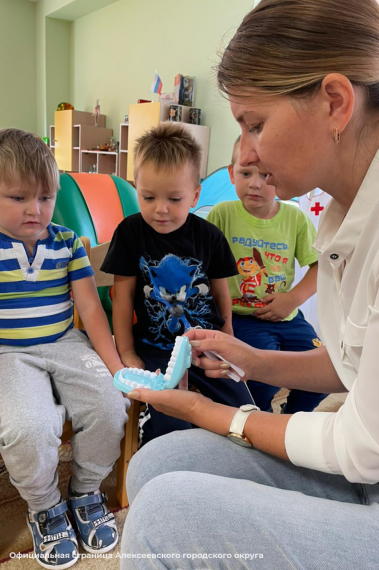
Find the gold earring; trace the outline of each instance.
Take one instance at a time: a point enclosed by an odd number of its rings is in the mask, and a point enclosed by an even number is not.
[[[336,145],[339,145],[340,141],[340,134],[337,128],[335,126],[333,129],[333,138]]]

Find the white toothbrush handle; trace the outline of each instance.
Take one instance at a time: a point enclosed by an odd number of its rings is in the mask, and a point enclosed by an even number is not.
[[[234,374],[231,370],[225,375],[237,382],[241,381],[241,377],[245,376],[245,374],[243,370],[237,366],[233,364],[228,361],[215,351],[205,351],[203,352],[205,356],[212,360],[218,360],[220,359],[225,362],[229,364],[237,373],[238,374]]]

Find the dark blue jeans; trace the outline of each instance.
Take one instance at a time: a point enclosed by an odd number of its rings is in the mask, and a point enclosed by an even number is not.
[[[255,404],[245,382],[236,382],[227,378],[219,378],[215,379],[206,377],[204,371],[199,368],[192,366],[189,370],[188,379],[189,389],[193,386],[199,390],[201,394],[218,403],[238,407],[245,404]],[[149,404],[145,411],[141,413],[139,424],[140,446],[155,438],[177,430],[189,429],[195,426],[187,422],[166,415],[157,411]],[[160,368],[164,374],[172,351],[166,351],[160,350],[153,346],[142,343],[136,346],[136,352],[144,362],[146,370],[154,371]]]
[[[313,328],[304,318],[300,310],[297,316],[290,321],[272,322],[259,319],[253,316],[244,316],[233,314],[233,327],[235,337],[255,348],[269,350],[278,350],[300,352],[315,349],[319,343],[318,335]],[[328,395],[308,391],[292,389],[289,393],[286,404],[282,410],[286,413],[294,413],[300,411],[311,411]],[[247,384],[257,405],[264,411],[272,411],[271,400],[280,388],[252,380],[248,380]]]

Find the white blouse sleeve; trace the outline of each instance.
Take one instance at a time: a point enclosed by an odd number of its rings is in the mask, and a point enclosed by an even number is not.
[[[362,345],[358,347],[351,346],[350,350],[359,352],[360,359],[358,374],[344,405],[335,413],[308,413],[300,412],[293,415],[288,424],[285,437],[286,450],[291,462],[297,465],[328,473],[344,475],[348,481],[353,482],[372,484],[379,482],[379,293],[373,306],[368,307],[370,314]]]

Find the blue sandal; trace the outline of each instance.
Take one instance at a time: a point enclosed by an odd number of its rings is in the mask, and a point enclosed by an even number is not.
[[[33,538],[35,558],[38,563],[43,567],[48,569],[55,568],[62,570],[67,569],[77,562],[78,558],[78,543],[73,529],[66,513],[68,509],[67,502],[63,501],[55,506],[45,511],[36,512],[28,509],[27,518],[27,523]]]
[[[68,499],[69,508],[74,517],[77,529],[80,536],[80,541],[83,547],[87,552],[94,553],[104,553],[114,548],[118,541],[118,534],[114,515],[110,512],[105,503],[107,499],[106,493],[97,492],[85,494],[80,496],[70,495]]]

